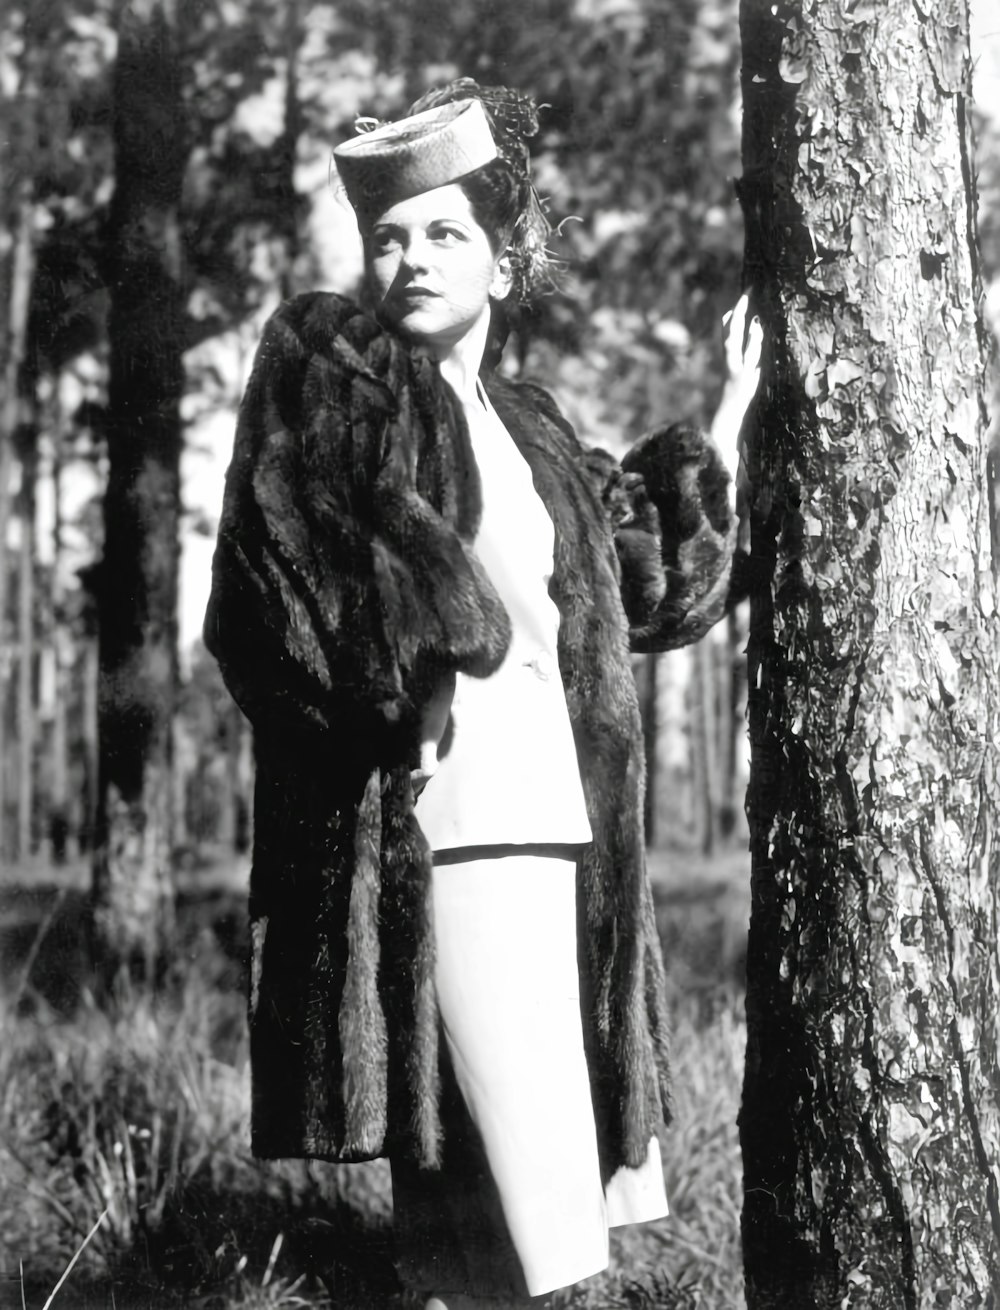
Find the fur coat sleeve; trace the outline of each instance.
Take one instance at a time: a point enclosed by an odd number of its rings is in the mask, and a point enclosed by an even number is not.
[[[657,427],[637,440],[619,462],[599,448],[584,448],[548,393],[533,384],[529,389],[538,408],[571,440],[595,481],[611,523],[621,575],[621,595],[629,626],[630,648],[636,652],[666,651],[698,641],[723,615],[732,599],[732,572],[737,543],[738,522],[729,500],[730,478],[719,453],[708,436],[695,426],[677,423]]]
[[[204,636],[234,697],[253,724],[256,760],[253,860],[250,881],[250,1031],[253,1150],[259,1156],[360,1160],[396,1150],[430,1165],[438,1157],[437,1030],[429,901],[431,854],[414,816],[411,778],[423,708],[444,671],[486,676],[500,664],[509,641],[509,617],[471,548],[481,513],[481,488],[464,416],[437,369],[340,296],[316,292],[283,304],[266,326],[241,410],[220,523]]]
[[[500,664],[509,639],[509,622],[491,583],[470,549],[481,508],[479,486],[462,411],[431,361],[416,356],[341,296],[318,293],[288,301],[267,323],[241,410],[216,549],[205,637],[236,700],[258,730],[288,732],[335,729],[395,755],[411,750],[420,710],[443,671],[487,675]]]

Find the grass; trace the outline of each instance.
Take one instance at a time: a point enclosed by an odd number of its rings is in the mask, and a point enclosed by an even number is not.
[[[392,1206],[387,1167],[255,1162],[248,1148],[249,1092],[242,972],[244,904],[239,890],[182,897],[177,965],[169,985],[157,996],[125,986],[100,1006],[89,989],[80,935],[82,892],[40,885],[6,892],[0,924],[0,1310],[71,1306],[161,1310],[185,1304],[209,1310],[264,1310],[297,1306],[341,1306],[351,1310],[409,1310],[416,1302],[378,1285],[387,1265]],[[551,1298],[552,1310],[738,1310],[743,1303],[739,1242],[740,1173],[735,1124],[745,1037],[739,980],[745,923],[745,856],[711,864],[653,861],[658,915],[670,972],[675,1034],[676,1124],[664,1135],[664,1163],[673,1216],[665,1223],[614,1231],[611,1269]],[[310,1248],[318,1242],[324,1249],[349,1248],[356,1271],[343,1274],[332,1292],[309,1273]]]

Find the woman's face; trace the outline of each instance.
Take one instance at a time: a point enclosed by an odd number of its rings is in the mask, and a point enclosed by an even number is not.
[[[366,242],[367,262],[371,281],[382,315],[391,325],[421,343],[431,346],[440,357],[446,354],[481,319],[492,297],[502,298],[510,288],[510,274],[506,259],[495,254],[486,233],[473,216],[469,200],[458,184],[450,184],[396,203],[377,219]]]

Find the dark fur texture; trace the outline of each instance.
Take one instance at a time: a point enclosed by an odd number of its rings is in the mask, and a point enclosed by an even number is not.
[[[622,459],[622,478],[636,478],[640,486],[633,520],[615,531],[626,579],[625,596],[631,627],[632,650],[662,651],[697,641],[721,616],[732,599],[729,592],[732,563],[737,543],[737,523],[729,504],[729,476],[715,447],[700,429],[683,423],[657,428],[636,441]],[[654,559],[650,561],[649,539],[652,523],[658,523],[660,538]],[[662,591],[650,582],[658,566],[663,571]]]
[[[337,295],[311,294],[284,305],[267,326],[241,415],[222,517],[205,636],[237,701],[254,723],[257,761],[254,862],[251,880],[253,1143],[257,1155],[357,1160],[392,1152],[426,1166],[439,1158],[437,1023],[428,896],[432,858],[414,817],[410,775],[427,688],[448,668],[482,676],[499,665],[509,640],[508,618],[470,547],[482,508],[478,475],[460,408],[435,369]],[[528,463],[557,533],[552,593],[560,612],[559,657],[594,837],[579,863],[579,948],[585,1033],[603,1170],[641,1163],[657,1123],[670,1114],[663,967],[642,850],[643,752],[620,571],[631,561],[612,525],[639,533],[644,579],[633,586],[635,632],[666,647],[712,622],[705,595],[724,595],[728,560],[692,583],[673,543],[690,541],[684,478],[659,477],[657,459],[677,462],[663,435],[647,440],[640,467],[625,482],[613,462],[587,455],[545,391],[495,378],[486,382],[493,404]],[[603,498],[615,478],[630,505],[619,514]],[[683,609],[677,577],[700,612]],[[678,575],[652,577],[651,559]]]

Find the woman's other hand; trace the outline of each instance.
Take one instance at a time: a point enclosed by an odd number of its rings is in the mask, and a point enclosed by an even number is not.
[[[725,355],[727,372],[726,387],[742,398],[747,408],[758,390],[763,339],[763,330],[759,318],[755,316],[747,323],[749,296],[745,292],[739,299],[733,309],[723,316]]]
[[[746,414],[757,392],[760,380],[763,339],[763,329],[758,316],[747,321],[749,302],[748,294],[744,293],[733,308],[723,318],[726,376],[719,407],[711,425],[711,435],[725,462],[733,481],[733,494],[741,479],[742,449],[740,435]]]

